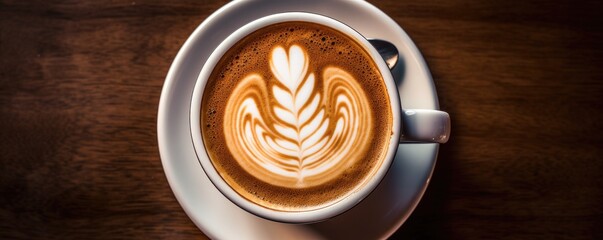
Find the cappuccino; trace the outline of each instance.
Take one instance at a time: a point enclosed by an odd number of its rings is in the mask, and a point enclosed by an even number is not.
[[[285,22],[264,27],[248,35],[239,41],[223,55],[207,80],[201,104],[201,134],[211,162],[224,181],[239,195],[256,204],[267,208],[282,211],[305,211],[318,209],[334,203],[363,187],[382,165],[385,160],[390,143],[393,121],[387,88],[375,62],[360,43],[337,30],[319,24],[304,22]]]

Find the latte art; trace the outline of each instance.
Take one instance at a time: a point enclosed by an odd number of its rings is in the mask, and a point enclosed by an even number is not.
[[[302,46],[293,45],[287,50],[280,45],[272,50],[269,61],[273,82],[263,78],[260,74],[253,73],[244,77],[235,88],[228,100],[225,111],[229,114],[224,119],[224,132],[228,148],[240,165],[262,181],[279,186],[291,188],[305,188],[319,185],[332,180],[346,170],[346,166],[354,163],[360,159],[368,146],[364,131],[372,130],[371,110],[369,101],[362,88],[353,76],[338,66],[328,66],[320,73],[309,67],[311,59]]]
[[[266,26],[251,33],[239,40],[223,54],[208,77],[201,101],[201,131],[204,145],[212,165],[226,184],[240,196],[259,206],[280,211],[305,211],[323,208],[344,199],[363,187],[376,173],[385,161],[392,134],[392,111],[383,77],[371,56],[358,42],[336,29],[315,23],[292,21]]]

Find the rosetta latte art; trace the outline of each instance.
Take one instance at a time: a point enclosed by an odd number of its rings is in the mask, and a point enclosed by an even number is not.
[[[366,95],[353,76],[341,68],[330,66],[325,68],[320,76],[312,71],[308,54],[301,46],[293,45],[287,51],[282,47],[277,47],[272,50],[269,64],[274,78],[264,79],[259,74],[251,73],[242,79],[228,99],[224,121],[226,141],[228,148],[238,163],[252,175],[265,182],[278,186],[290,188],[306,188],[325,183],[343,174],[346,168],[363,158],[369,144],[368,140],[372,130],[371,109]]]

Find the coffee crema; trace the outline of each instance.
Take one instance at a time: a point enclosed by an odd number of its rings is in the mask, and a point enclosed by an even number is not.
[[[353,39],[338,31],[318,24],[303,22],[287,22],[267,26],[250,34],[238,42],[224,54],[209,77],[202,99],[201,120],[202,135],[210,160],[222,178],[241,196],[263,207],[285,211],[303,211],[321,208],[342,199],[361,187],[382,165],[388,149],[392,128],[392,119],[387,90],[378,68],[364,48]]]

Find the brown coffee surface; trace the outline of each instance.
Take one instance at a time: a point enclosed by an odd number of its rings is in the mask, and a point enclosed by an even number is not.
[[[202,137],[211,162],[226,182],[241,196],[263,207],[284,211],[303,211],[317,209],[341,200],[364,185],[382,164],[388,149],[392,132],[392,115],[386,87],[377,67],[365,49],[353,39],[334,29],[317,24],[304,22],[287,22],[267,26],[250,34],[238,42],[224,54],[209,77],[202,99],[201,120]]]

